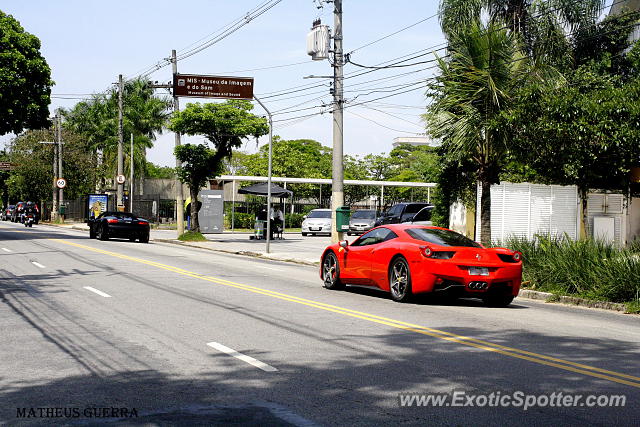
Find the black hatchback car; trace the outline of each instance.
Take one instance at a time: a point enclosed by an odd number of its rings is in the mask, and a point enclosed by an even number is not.
[[[394,224],[408,222],[412,220],[416,214],[424,208],[432,208],[433,204],[418,202],[405,202],[403,203],[399,203],[393,206],[383,213],[376,221],[375,226],[387,224]]]
[[[150,224],[146,219],[140,218],[131,213],[125,212],[105,212],[96,218],[88,220],[89,230],[89,237],[101,240],[107,240],[112,237],[117,238],[128,238],[131,242],[137,239],[142,243],[148,243],[150,232]]]

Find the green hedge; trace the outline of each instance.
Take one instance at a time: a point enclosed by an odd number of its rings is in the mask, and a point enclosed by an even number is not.
[[[285,224],[286,228],[300,228],[302,224],[304,214],[291,213],[287,213],[286,215],[285,213]]]
[[[590,299],[626,303],[636,306],[640,305],[640,252],[637,245],[622,249],[614,245],[591,239],[576,241],[566,238],[552,238],[537,236],[535,240],[512,239],[506,244],[510,248],[522,252],[524,257],[523,280],[531,282],[529,286],[537,290],[558,294],[579,296]]]

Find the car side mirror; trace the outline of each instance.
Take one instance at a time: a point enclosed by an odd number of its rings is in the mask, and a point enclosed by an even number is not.
[[[307,219],[307,217],[305,214],[303,217],[303,220]]]
[[[344,240],[339,242],[339,246],[345,249],[347,249],[347,248],[349,244],[348,240]]]

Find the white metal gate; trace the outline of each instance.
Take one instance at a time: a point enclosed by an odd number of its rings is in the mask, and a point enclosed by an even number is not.
[[[570,238],[576,240],[579,235],[579,198],[576,186],[542,185],[538,184],[522,183],[517,184],[504,182],[499,185],[492,185],[491,190],[491,236],[493,242],[505,242],[511,236],[531,239],[537,234],[541,235],[560,236],[566,235]],[[476,240],[480,240],[480,208],[481,188],[478,184],[476,214]]]

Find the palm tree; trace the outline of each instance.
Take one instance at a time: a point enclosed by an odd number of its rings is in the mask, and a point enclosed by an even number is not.
[[[448,39],[455,33],[473,23],[480,24],[483,19],[492,22],[502,22],[503,26],[520,36],[523,51],[534,60],[543,61],[548,65],[568,65],[571,61],[571,42],[575,34],[581,34],[585,28],[592,27],[597,21],[604,6],[605,0],[444,0],[440,4],[440,17],[442,29]]]
[[[91,100],[79,103],[69,111],[65,112],[68,127],[85,137],[88,149],[94,151],[101,162],[98,162],[102,177],[108,179],[113,177],[117,162],[118,130],[118,94],[116,90],[112,90],[107,94],[98,94],[93,96]],[[146,150],[151,147],[157,135],[161,133],[168,120],[170,103],[168,98],[155,97],[148,80],[136,79],[125,83],[123,94],[123,129],[125,144],[125,153],[128,149],[129,135],[134,134],[134,164],[135,170],[146,170]],[[126,167],[130,166],[125,162]]]
[[[481,241],[486,244],[491,241],[491,218],[490,185],[499,182],[499,173],[507,152],[507,138],[491,126],[493,120],[509,106],[511,95],[525,74],[527,62],[518,49],[517,36],[498,21],[493,21],[486,25],[476,21],[449,36],[449,51],[447,60],[439,58],[440,75],[429,86],[428,94],[433,100],[425,115],[428,132],[434,137],[443,139],[442,149],[446,159],[462,165],[472,159],[473,171],[482,188],[481,203]]]

